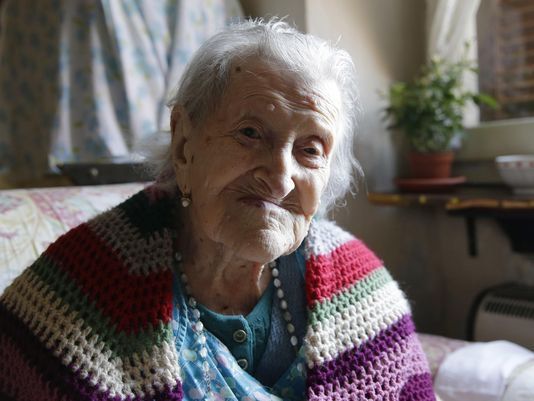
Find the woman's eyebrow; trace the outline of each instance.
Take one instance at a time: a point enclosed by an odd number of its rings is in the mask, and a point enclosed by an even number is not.
[[[330,131],[320,130],[315,132],[314,132],[312,136],[317,138],[328,148],[332,148],[334,141],[334,135],[331,134]]]
[[[302,137],[309,136],[313,136],[318,138],[322,141],[329,146],[333,144],[334,140],[334,135],[332,131],[327,127],[323,124],[319,122],[314,122],[312,127],[305,129],[299,129]],[[275,129],[273,125],[270,121],[272,119],[267,119],[263,117],[258,113],[254,110],[248,109],[240,116],[238,120],[236,125],[240,124],[245,120],[250,120],[258,123],[265,127],[267,131],[271,131]],[[302,127],[302,124],[298,124],[293,127],[294,128]]]
[[[247,109],[238,119],[238,124],[244,121],[245,120],[250,120],[258,123],[270,129],[272,128],[272,124],[270,124],[269,119],[267,119],[263,117],[258,113],[253,110]]]

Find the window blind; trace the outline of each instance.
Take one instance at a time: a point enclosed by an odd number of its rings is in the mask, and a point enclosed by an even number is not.
[[[493,96],[500,103],[500,108],[495,110],[487,107],[481,107],[481,120],[486,121],[534,116],[534,0],[489,0],[481,3],[477,19],[478,52],[479,66],[479,84],[480,90]]]

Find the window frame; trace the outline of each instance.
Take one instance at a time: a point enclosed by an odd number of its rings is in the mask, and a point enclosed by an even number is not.
[[[493,162],[495,158],[500,155],[513,154],[534,154],[534,116],[480,122],[476,125],[465,129],[466,133],[461,146],[457,151],[456,158],[459,162]]]
[[[492,160],[497,156],[507,154],[534,154],[534,117],[518,118],[519,119],[500,120],[480,123],[479,125],[466,129],[466,134],[460,148],[457,153],[457,160],[462,161],[483,161]]]

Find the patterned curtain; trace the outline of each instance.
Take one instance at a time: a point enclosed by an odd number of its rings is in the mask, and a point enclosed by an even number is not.
[[[162,130],[168,130],[168,112],[165,107],[166,99],[175,86],[189,58],[198,47],[232,18],[242,15],[238,0],[4,0],[0,25],[3,31],[0,37],[0,169],[14,180],[39,179],[55,162],[76,161],[93,161],[104,158],[129,155],[137,143]]]

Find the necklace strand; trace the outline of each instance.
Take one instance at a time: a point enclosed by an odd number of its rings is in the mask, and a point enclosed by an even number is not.
[[[288,309],[288,304],[285,299],[285,295],[283,290],[279,272],[276,261],[274,261],[269,263],[269,267],[271,268],[271,272],[274,279],[273,283],[276,289],[276,295],[278,299],[280,309],[282,313],[282,316],[286,323],[286,329],[290,337],[290,343],[294,350],[296,354],[298,350],[298,340],[295,334],[295,328],[292,322],[292,316]]]
[[[204,381],[206,385],[206,399],[208,400],[212,399],[211,377],[210,379],[209,365],[207,358],[206,337],[204,333],[204,326],[200,319],[200,311],[198,308],[198,304],[196,300],[191,294],[191,289],[189,284],[187,275],[182,270],[182,254],[176,251],[174,256],[176,263],[177,272],[180,276],[180,279],[184,287],[188,298],[187,302],[189,307],[187,311],[189,319],[192,324],[192,328],[196,335],[196,340],[200,345],[200,349],[199,354],[202,360],[201,365],[202,368]]]
[[[204,326],[200,319],[200,311],[198,308],[198,303],[192,294],[187,275],[186,275],[182,268],[183,260],[181,252],[175,252],[174,257],[176,265],[176,271],[179,275],[187,296],[187,303],[189,307],[187,311],[189,319],[192,325],[192,328],[196,335],[196,340],[200,345],[200,349],[199,354],[202,360],[201,364],[203,373],[203,377],[206,385],[206,394],[207,400],[211,399],[213,394],[212,389],[209,364],[207,357],[206,337],[204,331]],[[276,261],[272,261],[268,265],[271,271],[278,301],[279,307],[286,325],[286,329],[290,338],[290,343],[296,354],[298,351],[298,339],[295,334],[295,328],[292,322],[292,316],[288,309],[288,304],[283,290],[279,272]]]

